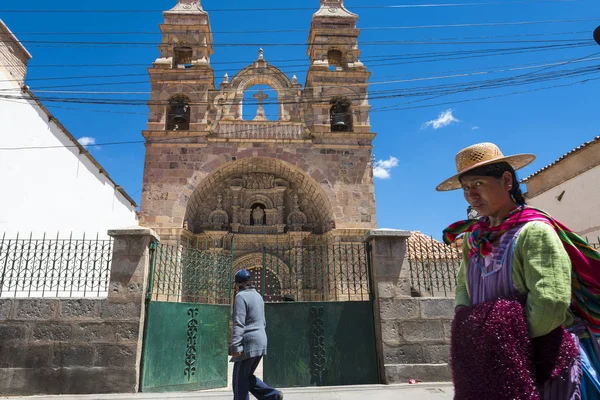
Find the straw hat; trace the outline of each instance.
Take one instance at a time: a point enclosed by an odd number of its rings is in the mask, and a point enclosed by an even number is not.
[[[462,150],[456,156],[456,167],[458,173],[437,186],[436,191],[447,191],[459,189],[461,185],[459,178],[462,174],[482,166],[502,162],[507,162],[516,170],[520,169],[528,165],[534,161],[536,157],[532,154],[521,154],[510,156],[504,156],[498,147],[492,143],[482,143],[473,145]]]

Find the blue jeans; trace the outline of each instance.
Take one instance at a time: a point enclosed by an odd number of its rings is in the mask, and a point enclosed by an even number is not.
[[[255,376],[254,373],[260,362],[263,357],[255,357],[240,361],[234,362],[233,381],[234,400],[249,400],[249,392],[259,400],[277,400],[279,391],[266,385],[266,384]]]

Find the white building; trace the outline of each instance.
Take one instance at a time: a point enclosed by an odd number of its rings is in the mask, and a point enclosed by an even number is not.
[[[598,243],[600,235],[600,135],[592,140],[569,152],[553,163],[523,180],[527,187],[527,200],[530,205],[540,208],[548,212],[559,221],[582,236],[588,238],[590,242]]]
[[[39,238],[42,234],[67,236],[72,233],[79,238],[84,234],[105,237],[108,229],[137,225],[136,205],[133,199],[113,181],[105,170],[88,152],[24,85],[27,64],[31,56],[0,19],[0,182],[2,186],[0,201],[0,240],[5,233],[6,238],[14,238],[18,232],[22,236],[32,235]],[[51,147],[51,149],[33,149],[5,150],[9,148],[28,148]]]

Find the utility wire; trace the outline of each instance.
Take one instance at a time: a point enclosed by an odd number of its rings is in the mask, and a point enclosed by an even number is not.
[[[418,62],[423,62],[423,59],[428,59],[444,57],[460,56],[459,59],[472,58],[479,58],[478,56],[497,53],[498,55],[528,53],[539,51],[556,50],[594,46],[596,45],[591,40],[588,42],[584,42],[573,44],[513,47],[493,49],[481,49],[444,52],[416,53],[411,54],[407,53],[395,56],[378,56],[380,61],[392,61],[411,60],[405,63],[380,64],[366,65],[367,67],[378,66],[408,64]],[[105,78],[137,77],[148,76],[146,73],[142,74],[125,74],[103,75],[81,76],[52,77],[30,78],[26,82],[37,81],[64,80],[94,79]],[[0,81],[1,82],[21,81],[18,79],[5,79]],[[444,61],[448,60],[446,57],[438,61]],[[305,64],[306,69],[308,69],[309,65]],[[220,71],[230,71],[224,69]]]
[[[593,78],[565,84],[539,88],[523,91],[501,94],[496,95],[443,103],[416,106],[381,110],[376,108],[370,112],[383,112],[409,110],[423,108],[437,107],[496,98],[551,89],[561,87],[566,87],[598,80],[600,80],[600,78]],[[115,142],[99,143],[92,145],[97,147],[108,146],[126,145],[139,144],[152,144],[164,142],[172,142],[176,140],[185,139],[187,140],[197,138],[205,137],[205,135],[200,135],[196,136],[189,136],[173,138],[157,139],[150,141],[140,140],[142,141],[129,141]],[[13,151],[36,150],[46,149],[67,148],[77,148],[77,145],[68,145],[66,146],[31,146],[4,148],[0,148],[0,151]],[[257,132],[261,129],[253,129],[251,130],[246,130],[246,132]],[[298,124],[287,124],[295,127]],[[286,124],[281,124],[278,126],[285,126]],[[239,133],[244,133],[244,131],[239,131]]]
[[[455,78],[462,78],[500,73],[538,68],[554,68],[570,64],[576,63],[598,61],[600,57],[594,57],[600,53],[596,53],[589,56],[583,57],[579,59],[535,65],[522,66],[510,68],[502,68],[483,71],[481,70],[473,72],[466,72],[447,75],[441,75],[430,77],[421,77],[409,79],[400,79],[370,82],[368,86],[396,84]],[[135,92],[129,91],[114,91],[110,92],[104,91],[75,91],[53,90],[47,90],[31,89],[36,93],[76,94],[105,95],[144,95],[151,94],[152,91]],[[270,91],[277,92],[277,90],[272,88],[254,90],[248,89],[246,92]],[[0,90],[1,93],[20,91],[20,88]],[[362,83],[360,84],[352,84],[344,85],[345,87],[360,86],[366,85]],[[321,88],[337,87],[340,85],[325,85]],[[515,77],[510,77],[506,80],[513,79]],[[543,71],[535,71],[535,73]],[[126,82],[117,84],[125,84]],[[143,82],[148,84],[148,81]]]
[[[598,68],[595,66],[568,70],[564,70],[537,75],[521,82],[516,81],[506,83],[506,78],[499,79],[485,80],[481,82],[451,85],[440,85],[431,87],[374,91],[369,94],[369,98],[372,100],[414,96],[435,95],[461,89],[477,87],[476,85],[492,86],[497,87],[536,83],[555,79],[594,73],[598,73]],[[170,101],[149,101],[142,99],[125,99],[121,100],[115,99],[83,98],[47,97],[39,97],[39,99],[50,102],[67,103],[92,104],[129,105],[140,105],[144,104],[157,105],[167,105]],[[330,96],[325,98],[315,100],[305,99],[305,104],[329,104],[332,99],[338,96]],[[297,104],[297,101],[264,101],[263,105]],[[363,97],[360,95],[347,95],[348,100],[358,100]],[[16,99],[23,98],[20,96],[8,95],[1,95],[1,98]],[[206,104],[189,100],[188,105]],[[245,104],[250,104],[257,105],[258,102],[251,101],[245,101]],[[439,92],[431,92],[436,89]]]
[[[120,36],[133,35],[137,36],[144,35],[163,35],[163,33],[158,31],[148,32],[116,32],[112,31],[102,32],[41,32],[37,31],[31,32],[23,31],[25,32],[0,33],[0,36],[22,35],[23,36],[95,36],[108,35],[106,36],[116,35]],[[477,36],[423,39],[421,40],[463,40],[480,39],[503,38],[526,37],[537,37],[578,34],[589,34],[589,31],[571,31],[569,32],[531,33],[504,35],[497,35]],[[211,31],[212,35],[219,34],[233,34],[237,35],[246,34],[254,34],[291,33],[295,32],[304,33],[308,33],[310,29],[279,29],[275,30],[234,31]],[[363,27],[359,29],[362,31],[376,31],[394,29],[402,29],[423,28],[420,26],[413,27],[407,26],[398,26],[396,27]],[[189,31],[169,31],[169,34],[189,34]],[[522,23],[547,23],[555,21],[532,21]],[[433,27],[443,27],[442,25],[434,25]],[[452,27],[457,25],[446,25],[445,27]],[[339,37],[339,35],[325,35],[328,36],[334,36]]]
[[[513,5],[524,4],[547,3],[572,3],[576,0],[529,0],[525,1],[499,1],[452,3],[409,4],[391,5],[360,5],[349,7],[352,9],[393,9],[416,8],[458,7],[466,7],[488,5]],[[124,9],[120,10],[116,9],[98,9],[82,10],[84,9],[42,10],[8,9],[2,9],[0,12],[7,13],[147,13],[164,12],[169,10],[147,9]],[[291,7],[287,8],[232,8],[206,9],[205,12],[251,12],[280,11],[318,11],[317,7]]]
[[[408,45],[470,45],[493,44],[512,44],[535,43],[558,43],[581,42],[582,39],[555,39],[553,40],[513,40],[491,41],[419,41],[405,40],[383,41],[361,41],[359,46],[385,46]],[[54,41],[32,40],[23,40],[18,42],[22,44],[28,44],[69,45],[69,47],[88,46],[128,46],[132,45],[139,46],[173,46],[173,44],[158,42],[122,42],[100,41]],[[217,47],[285,47],[311,46],[313,45],[320,46],[337,46],[348,45],[348,43],[326,43],[319,42],[309,43],[258,43],[213,43],[212,46]],[[588,41],[593,42],[591,36]]]

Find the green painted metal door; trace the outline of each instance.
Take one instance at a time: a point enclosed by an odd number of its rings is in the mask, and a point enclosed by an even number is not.
[[[189,246],[152,245],[151,250],[151,268],[145,324],[141,387],[141,392],[160,392],[187,391],[227,387],[229,329],[231,286],[231,262],[229,254],[219,249],[201,249]]]
[[[264,285],[263,295],[267,303],[265,307],[267,324],[268,353],[264,361],[264,376],[266,383],[279,387],[334,386],[379,383],[379,377],[375,335],[368,249],[364,243],[319,243],[312,245],[295,246],[291,248],[264,250],[263,269],[273,271],[280,277],[281,285]],[[277,298],[275,290],[279,290],[293,301],[273,302],[269,298]]]
[[[264,361],[264,374],[265,382],[276,387],[334,386],[341,385],[374,384],[379,383],[373,319],[373,309],[370,301],[358,302],[317,302],[266,304],[266,309],[268,344],[268,353]]]
[[[216,305],[185,303],[150,302],[147,314],[148,320],[143,357],[142,392],[168,392],[218,388],[227,386],[227,371],[228,335],[230,308],[226,305]]]

